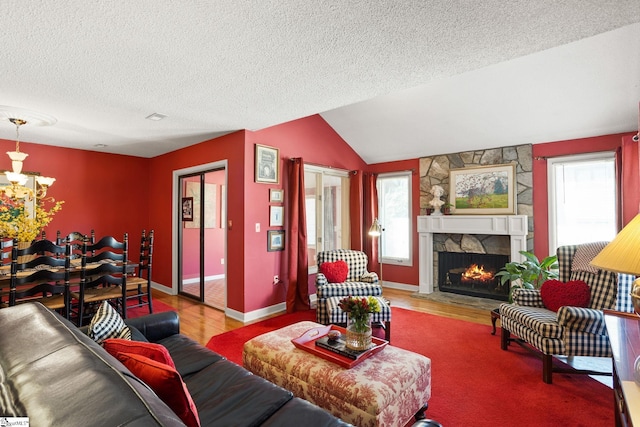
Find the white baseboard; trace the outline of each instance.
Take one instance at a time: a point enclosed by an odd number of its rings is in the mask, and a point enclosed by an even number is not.
[[[282,301],[282,303],[245,313],[240,312],[232,309],[226,308],[225,311],[225,315],[231,318],[239,321],[245,323],[261,319],[275,314],[279,314],[286,311],[286,303]]]
[[[385,288],[395,289],[409,291],[417,292],[419,290],[419,286],[417,285],[413,285],[394,282],[386,281],[384,281],[382,285]]]
[[[217,275],[205,276],[205,281],[212,280],[222,279],[225,278],[225,274],[221,274]],[[197,277],[196,278],[186,279],[181,282],[184,284],[199,283],[201,278]]]

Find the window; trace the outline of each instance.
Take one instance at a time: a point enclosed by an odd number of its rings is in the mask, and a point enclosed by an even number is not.
[[[379,241],[381,249],[381,262],[391,264],[412,265],[412,246],[411,231],[412,225],[411,210],[411,171],[391,174],[380,174],[377,180],[378,202],[378,214],[379,220],[384,230]]]
[[[548,163],[549,231],[549,253],[554,254],[558,246],[600,241],[611,241],[615,236],[617,231],[616,220],[617,192],[614,152],[604,152],[549,159]]]
[[[347,172],[313,166],[305,165],[305,192],[309,273],[317,272],[316,256],[318,252],[335,249],[350,248],[349,215],[349,180]]]

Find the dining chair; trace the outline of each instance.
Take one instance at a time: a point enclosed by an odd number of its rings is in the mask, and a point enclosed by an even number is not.
[[[11,275],[8,302],[3,306],[12,306],[23,303],[36,301],[68,318],[70,314],[69,305],[70,250],[68,242],[63,245],[57,245],[47,239],[34,241],[29,247],[19,249],[17,240],[14,240],[12,250]],[[25,263],[18,262],[23,256],[28,258],[33,255],[37,255]]]
[[[126,286],[127,292],[127,309],[137,307],[148,306],[149,314],[153,313],[151,289],[151,279],[154,233],[152,229],[147,236],[146,231],[142,229],[139,261],[137,269],[137,274],[127,278]]]
[[[66,240],[68,240],[71,246],[71,260],[77,259],[77,260],[81,259],[82,255],[82,246],[85,240],[89,236],[77,231],[70,232],[68,235],[64,235],[58,230],[56,233],[56,244],[60,245]],[[90,243],[94,243],[91,240]]]
[[[80,283],[78,290],[71,292],[72,302],[77,325],[81,327],[85,319],[93,314],[94,309],[104,301],[110,301],[120,313],[122,317],[126,319],[126,299],[128,234],[125,233],[121,242],[111,236],[102,237],[98,242],[90,244],[86,238],[82,250]]]

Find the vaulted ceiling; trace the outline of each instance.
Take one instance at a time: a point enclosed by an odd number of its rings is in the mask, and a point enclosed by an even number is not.
[[[62,0],[56,2],[5,0],[0,18],[1,35],[0,126],[0,139],[15,139],[15,127],[5,119],[32,110],[57,118],[53,126],[23,126],[20,132],[22,141],[147,157],[151,157],[241,129],[257,130],[318,113],[369,163],[517,144],[536,143],[638,130],[640,92],[640,2],[636,0],[525,0],[339,1],[248,1],[228,0],[179,2]],[[146,120],[153,112],[167,115],[162,121]]]

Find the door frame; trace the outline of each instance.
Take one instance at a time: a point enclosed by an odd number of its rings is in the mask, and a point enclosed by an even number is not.
[[[180,193],[180,180],[181,176],[207,172],[216,169],[224,169],[224,179],[227,190],[228,188],[228,160],[222,160],[214,162],[176,170],[173,171],[172,195],[172,278],[171,295],[177,295],[180,281],[178,264],[179,258],[180,233],[182,205],[179,199]],[[227,228],[225,226],[224,241],[224,257],[225,261],[224,268],[225,278],[227,275],[228,268],[227,255],[228,240]],[[224,216],[226,219],[228,206],[226,199],[224,204],[225,210]],[[227,294],[225,290],[225,310],[227,305]],[[228,197],[229,191],[223,196]]]

